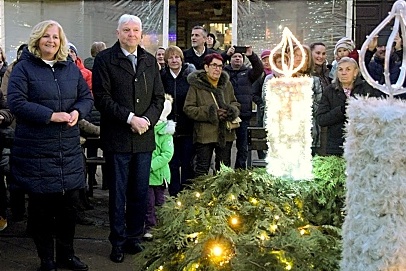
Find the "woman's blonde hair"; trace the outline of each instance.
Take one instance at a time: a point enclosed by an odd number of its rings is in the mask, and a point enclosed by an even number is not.
[[[307,64],[303,66],[299,72],[303,74],[309,75],[313,72],[314,68],[314,62],[312,56],[311,50],[309,46],[303,44],[302,46],[306,54],[306,56],[301,56],[307,58],[306,63]],[[293,50],[293,52],[294,52],[301,49],[297,46],[295,46]],[[294,60],[295,59],[291,60],[294,61]]]
[[[177,55],[181,57],[182,63],[184,63],[184,55],[181,49],[177,46],[171,45],[165,50],[164,57],[165,62],[167,63],[169,58],[173,55]]]
[[[60,46],[55,56],[55,60],[60,61],[66,61],[68,54],[68,49],[66,36],[61,25],[57,22],[52,20],[46,20],[41,22],[34,26],[30,34],[28,45],[28,50],[37,57],[41,58],[41,54],[39,46],[39,41],[43,36],[45,32],[49,27],[54,26],[58,26],[59,32]]]

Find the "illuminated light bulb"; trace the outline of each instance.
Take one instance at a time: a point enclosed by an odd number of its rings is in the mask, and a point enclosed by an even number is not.
[[[252,198],[251,201],[251,203],[255,205],[258,204],[258,200],[254,198]]]
[[[195,196],[198,198],[202,195],[198,192],[196,192]]]
[[[235,200],[236,198],[232,193],[230,196],[231,200]]]
[[[270,226],[270,230],[273,232],[275,232],[277,230],[278,226],[275,224],[274,224]]]
[[[304,229],[300,229],[300,234],[303,235],[304,235],[306,231]]]
[[[215,245],[212,250],[212,254],[216,257],[220,257],[223,253],[223,249],[218,245]]]
[[[233,225],[237,225],[239,222],[238,218],[237,217],[233,217],[230,219],[230,223]]]
[[[263,242],[264,241],[269,239],[269,237],[266,233],[262,233],[260,236],[260,238]]]
[[[177,205],[180,207],[182,204],[180,201],[177,201]]]
[[[158,270],[159,268],[159,270],[163,270],[163,266],[159,266]]]
[[[291,270],[292,268],[291,264],[287,263],[286,267],[284,268],[287,270]]]
[[[278,215],[276,215],[274,216],[275,220],[279,220],[280,218],[280,216]]]

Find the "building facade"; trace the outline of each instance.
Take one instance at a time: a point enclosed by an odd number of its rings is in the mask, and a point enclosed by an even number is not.
[[[85,58],[90,55],[90,46],[95,41],[104,41],[109,47],[117,40],[116,35],[117,21],[122,14],[127,13],[139,16],[143,22],[144,37],[143,44],[152,54],[159,46],[177,45],[182,48],[188,48],[190,44],[190,33],[193,26],[202,25],[217,36],[218,44],[223,49],[230,45],[252,45],[256,52],[272,48],[279,43],[284,26],[288,27],[302,43],[323,42],[327,45],[329,61],[333,58],[332,52],[335,44],[341,37],[347,36],[356,40],[357,45],[361,46],[366,34],[384,18],[394,1],[378,0],[373,1],[361,0],[250,0],[182,0],[100,1],[18,0],[0,0],[0,44],[5,50],[9,63],[15,58],[16,49],[22,43],[26,42],[33,26],[42,20],[54,19],[62,25],[70,41],[75,44],[81,57]]]

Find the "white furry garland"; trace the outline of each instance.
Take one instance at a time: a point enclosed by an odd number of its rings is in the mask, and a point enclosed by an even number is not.
[[[386,100],[358,97],[350,99],[347,111],[348,118],[346,142],[344,144],[344,156],[347,162],[347,175],[346,215],[343,227],[343,258],[341,264],[341,271],[397,271],[406,270],[406,102],[399,100],[390,99]]]
[[[266,157],[268,173],[278,177],[284,177],[296,180],[312,179],[312,162],[311,149],[312,139],[311,135],[312,121],[312,87],[313,79],[308,77],[291,78],[283,77],[270,79],[267,83],[265,100],[266,98],[265,120],[268,139],[269,150]]]

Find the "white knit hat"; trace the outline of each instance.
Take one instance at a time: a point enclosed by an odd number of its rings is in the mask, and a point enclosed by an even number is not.
[[[343,48],[349,51],[350,52],[354,50],[355,49],[355,45],[353,41],[349,38],[345,37],[343,37],[336,43],[334,51],[334,55],[336,55],[339,48]]]
[[[172,105],[173,99],[171,95],[167,94],[165,94],[165,97],[164,108],[159,119],[159,120],[164,121],[168,120],[167,119],[167,116],[171,113],[172,109]]]

